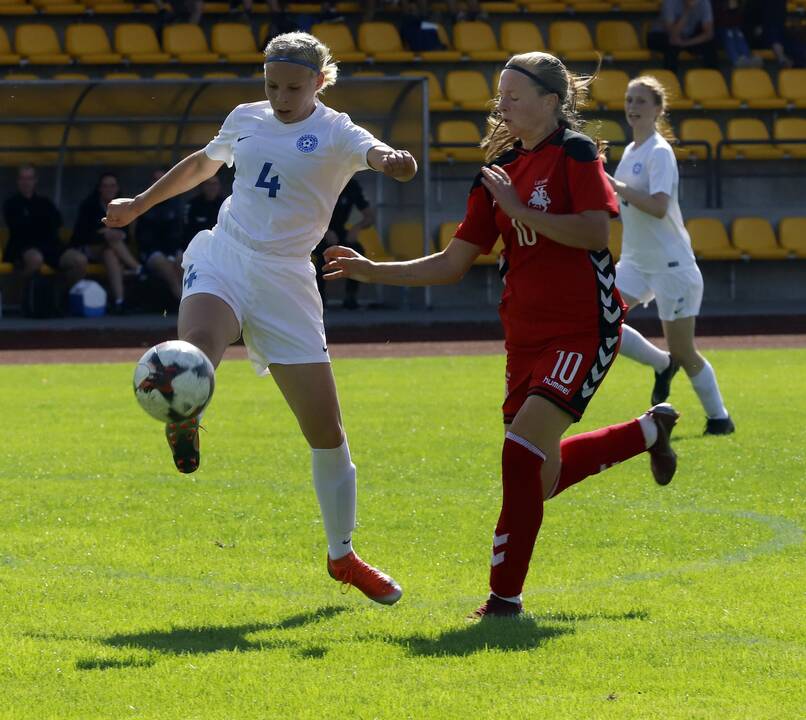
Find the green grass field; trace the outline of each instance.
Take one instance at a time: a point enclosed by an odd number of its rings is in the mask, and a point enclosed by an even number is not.
[[[709,352],[739,432],[732,437],[702,438],[703,414],[682,372],[671,397],[684,415],[676,431],[679,473],[666,489],[653,484],[645,455],[583,482],[548,504],[525,592],[526,619],[472,624],[463,619],[486,595],[490,542],[499,507],[503,358],[471,357],[336,361],[335,367],[359,481],[358,552],[399,579],[406,594],[395,608],[374,606],[354,590],[344,595],[325,572],[325,543],[309,475],[309,452],[272,381],[256,379],[246,362],[225,362],[218,374],[216,397],[205,418],[202,468],[190,477],[174,472],[160,426],[140,412],[130,390],[132,365],[0,366],[0,718],[26,718],[575,718],[801,718],[806,716],[806,630],[803,475],[806,351],[788,350]],[[649,371],[621,359],[597,395],[580,430],[622,421],[647,409]]]

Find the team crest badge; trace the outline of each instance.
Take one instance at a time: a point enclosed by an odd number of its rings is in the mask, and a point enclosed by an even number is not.
[[[638,162],[636,162],[633,166],[632,168],[632,172],[634,175],[638,175],[641,173],[642,169],[642,163]]]
[[[296,145],[298,150],[304,153],[309,153],[314,151],[318,145],[318,139],[315,135],[307,134],[302,136],[297,140]]]
[[[547,180],[536,181],[527,206],[536,208],[546,212],[551,202],[546,189]]]

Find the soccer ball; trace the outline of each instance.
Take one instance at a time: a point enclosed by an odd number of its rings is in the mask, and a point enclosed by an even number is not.
[[[215,374],[211,361],[199,348],[185,341],[174,340],[161,343],[146,351],[140,359],[135,369],[133,383],[135,396],[143,409],[154,418],[165,423],[182,421],[196,416],[204,410],[213,395]]]

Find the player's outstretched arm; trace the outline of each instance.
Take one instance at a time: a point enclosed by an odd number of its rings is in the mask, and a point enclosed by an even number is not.
[[[376,263],[362,256],[354,250],[341,246],[330,247],[325,252],[326,263],[323,269],[325,280],[347,278],[364,282],[408,286],[421,286],[451,284],[459,281],[470,268],[480,253],[480,248],[473,244],[453,237],[446,250],[411,261]]]
[[[173,168],[146,190],[134,198],[119,198],[110,202],[107,208],[107,215],[102,221],[109,227],[124,227],[156,204],[187,191],[213,176],[224,162],[209,158],[203,149],[190,155],[178,163]]]
[[[370,149],[367,154],[367,161],[371,168],[402,182],[406,182],[412,179],[417,173],[417,164],[414,158],[408,151],[396,150],[388,146],[380,145]]]

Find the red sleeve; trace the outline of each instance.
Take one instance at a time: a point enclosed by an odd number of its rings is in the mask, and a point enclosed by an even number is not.
[[[617,217],[619,213],[619,206],[617,198],[606,176],[603,162],[600,156],[593,160],[579,159],[566,155],[566,164],[571,192],[572,210],[574,214],[592,210],[605,210],[613,217]]]
[[[469,195],[465,217],[456,230],[454,236],[460,239],[480,247],[482,254],[490,253],[500,233],[495,221],[495,211],[490,194],[480,183],[480,175],[474,183]]]

